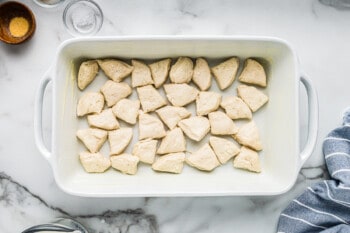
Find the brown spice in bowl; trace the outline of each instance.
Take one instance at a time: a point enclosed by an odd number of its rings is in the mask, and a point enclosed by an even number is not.
[[[17,37],[22,37],[28,32],[29,28],[29,24],[27,20],[23,17],[16,17],[12,18],[9,25],[9,29],[12,36]]]

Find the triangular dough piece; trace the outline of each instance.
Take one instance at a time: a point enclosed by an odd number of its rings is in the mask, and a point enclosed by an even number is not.
[[[107,138],[107,132],[103,130],[97,129],[89,128],[87,129],[82,129],[78,130],[76,134],[77,138],[81,140],[89,151],[92,153],[94,153],[98,152],[106,140]]]
[[[115,116],[120,119],[130,124],[136,124],[139,111],[140,107],[140,102],[139,100],[135,100],[123,99],[119,101],[118,102],[115,106],[113,106],[112,110]]]
[[[252,113],[250,109],[246,103],[240,98],[236,96],[225,96],[224,98],[223,96],[220,106],[225,109],[226,114],[232,119],[252,119]]]
[[[252,121],[248,123],[243,125],[239,128],[238,132],[234,137],[239,143],[245,146],[247,146],[253,149],[258,151],[262,150],[262,144],[260,138],[258,129],[254,121]]]
[[[207,142],[206,144],[197,151],[189,155],[186,159],[187,164],[200,170],[207,171],[211,171],[220,165],[220,164],[215,154]]]
[[[146,85],[148,86],[145,86],[137,88],[137,91],[139,99],[141,103],[142,108],[145,113],[153,111],[167,104],[166,100],[162,97],[156,89],[151,85]]]
[[[206,60],[202,58],[197,58],[196,60],[196,64],[195,64],[193,76],[192,81],[198,86],[201,91],[204,91],[208,89],[211,85],[211,74],[209,66]]]
[[[77,109],[77,116],[83,116],[92,113],[99,113],[102,111],[104,104],[104,98],[102,94],[101,93],[93,92],[88,92],[83,95],[80,98],[78,102]]]
[[[235,57],[231,58],[232,59],[227,60],[216,66],[211,68],[211,70],[213,74],[216,79],[219,86],[221,90],[223,90],[229,87],[233,82],[237,73],[239,66],[239,59]]]
[[[131,75],[132,81],[132,87],[138,87],[153,84],[153,80],[151,74],[151,72],[148,66],[142,62],[137,60],[132,60],[132,64],[134,68]]]
[[[138,172],[137,171],[139,160],[140,159],[136,156],[132,156],[134,155],[124,153],[119,155],[113,156],[110,157],[111,163],[113,168],[123,173],[124,174],[134,175]]]
[[[173,173],[177,174],[181,173],[184,165],[185,158],[185,154],[181,152],[179,153],[172,153],[159,157],[152,166],[152,169],[156,171]]]
[[[165,106],[165,107],[158,109],[156,112],[162,121],[167,125],[169,129],[174,129],[180,120],[187,118],[191,116],[191,112],[189,112],[186,108],[182,107],[169,106]]]
[[[139,141],[133,146],[132,154],[136,156],[140,159],[140,161],[144,163],[151,164],[153,163],[155,158],[157,146],[157,140],[147,139]]]
[[[255,151],[243,146],[240,151],[240,152],[235,158],[233,162],[233,166],[237,168],[243,169],[254,172],[259,173],[261,172],[261,167],[258,153]]]
[[[238,128],[230,118],[224,113],[220,111],[215,111],[217,112],[212,112],[208,114],[211,130],[211,134],[214,135],[232,135],[237,133],[238,132]]]
[[[252,86],[240,85],[237,88],[237,93],[240,98],[247,104],[252,111],[253,112],[255,112],[260,108],[266,103],[267,103],[269,98],[262,92],[258,90],[258,89]]]
[[[198,116],[206,115],[211,112],[216,111],[219,107],[221,100],[221,96],[219,93],[213,92],[199,92],[199,94],[196,99],[196,111]]]
[[[121,128],[116,130],[108,132],[108,137],[110,148],[110,155],[117,155],[122,153],[129,144],[133,136],[133,133],[132,128]]]
[[[209,139],[210,146],[212,147],[212,148],[217,157],[221,164],[224,164],[229,160],[235,156],[240,152],[240,150],[237,145],[236,146],[233,142],[226,139],[213,136]]]
[[[109,80],[101,87],[100,91],[104,96],[106,100],[107,106],[110,107],[114,105],[120,100],[127,97],[128,96],[132,93],[132,89],[130,87],[127,83],[119,83]]]
[[[181,120],[178,125],[183,131],[186,135],[188,137],[193,140],[197,141],[201,141],[207,134],[210,130],[210,125],[209,121],[206,117],[196,116],[195,117],[191,117],[187,119]]]
[[[174,106],[182,107],[194,101],[196,98],[199,92],[197,89],[187,84],[165,84],[164,87],[165,92],[168,99],[170,103]]]
[[[171,67],[169,76],[172,83],[188,83],[191,81],[193,74],[193,63],[191,59],[187,57],[179,57],[175,64]]]
[[[164,59],[160,61],[153,63],[149,65],[154,83],[155,87],[158,88],[165,82],[168,76],[171,62],[171,60],[169,57],[168,59]]]
[[[88,124],[92,127],[94,127],[107,130],[113,130],[119,128],[119,123],[113,113],[111,108],[110,108],[103,110],[101,113],[87,116]]]
[[[180,128],[176,128],[172,130],[167,132],[167,135],[163,138],[159,147],[157,151],[157,154],[165,154],[178,152],[182,152],[186,150],[186,141],[183,133],[181,129]]]
[[[106,59],[102,60],[98,60],[98,63],[99,65],[106,75],[106,76],[116,82],[120,82],[126,77],[130,75],[133,70],[133,67],[122,61],[113,59]]]
[[[85,171],[91,173],[101,173],[107,170],[111,165],[111,163],[109,159],[105,158],[102,154],[98,153],[81,152],[79,156],[80,160],[81,163]]]
[[[150,138],[151,139],[163,138],[166,134],[163,123],[156,117],[153,116],[145,113],[141,113],[140,115],[139,113],[139,140]]]
[[[263,67],[260,63],[255,60],[251,59],[247,59],[245,62],[244,68],[240,76],[239,77],[239,81],[250,84],[257,85],[262,87],[266,87],[266,75],[265,71]]]
[[[91,60],[83,62],[82,63],[79,68],[78,75],[78,86],[80,90],[84,90],[95,78],[98,72],[98,64],[96,60]]]

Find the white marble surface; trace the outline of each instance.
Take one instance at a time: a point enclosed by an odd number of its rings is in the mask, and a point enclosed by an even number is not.
[[[314,152],[303,168],[296,184],[288,193],[274,197],[218,197],[196,198],[85,198],[71,196],[62,192],[56,185],[49,165],[36,148],[33,135],[33,117],[34,95],[40,79],[52,62],[58,45],[65,40],[71,38],[63,26],[62,19],[63,6],[49,10],[41,8],[30,1],[22,1],[33,10],[37,19],[37,30],[33,38],[25,44],[16,46],[0,43],[0,207],[0,233],[20,232],[26,227],[51,220],[55,217],[63,215],[73,216],[94,230],[91,232],[208,232],[275,232],[279,214],[286,205],[308,185],[326,177],[322,152],[322,140],[329,131],[340,123],[342,110],[349,105],[350,67],[350,33],[349,29],[350,11],[326,6],[315,0],[309,1],[272,1],[212,0],[194,1],[183,0],[169,1],[147,1],[137,0],[133,1],[97,0],[105,15],[105,21],[98,36],[142,35],[251,35],[274,36],[285,39],[291,43],[298,53],[302,70],[309,74],[319,93],[320,120],[318,141]],[[301,125],[302,139],[306,134],[306,118],[305,111],[301,111]],[[302,95],[301,106],[305,109],[305,99]]]

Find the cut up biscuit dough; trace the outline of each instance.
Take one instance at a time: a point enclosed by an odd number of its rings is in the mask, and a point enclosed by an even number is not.
[[[110,155],[117,155],[122,153],[129,144],[133,136],[133,133],[132,128],[121,128],[116,130],[108,132],[108,137],[110,148]]]
[[[142,108],[145,113],[153,111],[167,104],[166,100],[162,97],[156,89],[151,85],[146,85],[148,86],[145,86],[137,88],[137,91],[138,95]]]
[[[125,78],[130,75],[133,70],[133,67],[126,63],[119,60],[113,59],[104,59],[102,60],[98,60],[98,63],[102,70],[103,70],[107,77],[116,82],[120,82]]]
[[[99,113],[102,111],[104,104],[104,98],[102,94],[95,92],[88,92],[83,95],[80,98],[77,105],[77,116],[82,116],[93,113]]]
[[[210,88],[211,84],[211,73],[210,68],[206,60],[202,58],[198,58],[197,57],[196,62],[194,69],[192,81],[198,86],[201,91],[204,91]]]
[[[117,118],[122,120],[130,124],[136,124],[139,111],[140,107],[140,102],[139,100],[135,100],[123,99],[119,101],[118,102],[117,104],[113,106],[112,110],[114,114]]]
[[[169,106],[165,106],[165,107],[158,109],[156,112],[162,121],[166,124],[169,129],[174,129],[177,125],[180,120],[187,118],[191,116],[191,112],[189,112],[186,108],[182,107]]]
[[[92,127],[94,127],[107,130],[113,130],[119,128],[119,123],[113,113],[111,108],[109,108],[102,111],[102,112],[98,114],[88,115],[87,120],[88,120],[88,124]]]
[[[169,101],[173,106],[182,107],[194,101],[199,93],[199,91],[195,88],[187,84],[165,84],[164,87],[165,92],[167,97]]]
[[[170,68],[171,63],[171,59],[169,57],[168,59],[164,59],[160,61],[153,63],[149,65],[151,72],[151,73],[155,87],[158,88],[165,82],[168,76]]]
[[[255,151],[243,146],[240,151],[240,152],[235,158],[233,162],[233,166],[237,168],[243,169],[254,172],[259,173],[261,172],[261,167],[258,153]]]
[[[232,84],[235,79],[239,66],[239,60],[237,57],[233,57],[223,62],[216,66],[211,68],[212,73],[216,79],[217,82],[220,89],[223,90],[227,88]]]
[[[210,130],[210,125],[209,121],[206,117],[198,116],[194,116],[196,117],[191,117],[187,119],[181,120],[178,124],[179,126],[186,135],[186,136],[195,141],[201,141],[207,134]]]
[[[243,70],[239,77],[239,81],[249,84],[257,85],[262,87],[266,87],[266,74],[264,69],[262,65],[257,61],[249,58],[245,62]]]
[[[243,125],[239,128],[238,133],[233,136],[237,141],[238,142],[243,145],[251,148],[257,151],[263,150],[262,149],[262,144],[260,138],[259,132],[257,127],[254,121],[252,121]]]
[[[252,112],[256,112],[259,109],[265,104],[267,103],[269,98],[262,92],[260,91],[256,88],[252,86],[243,85],[239,85],[237,88],[237,93],[240,98],[247,104],[252,111]]]
[[[101,173],[106,171],[111,165],[111,164],[110,160],[104,157],[101,153],[97,153],[81,152],[79,155],[80,161],[85,171],[89,173]]]
[[[132,83],[132,87],[137,87],[149,85],[154,83],[152,78],[150,69],[147,65],[140,61],[136,60],[133,60],[131,61],[134,68],[131,75]]]
[[[84,90],[95,78],[98,72],[98,64],[96,60],[90,60],[88,61],[82,62],[79,68],[78,75],[78,87],[80,90]]]
[[[87,129],[82,129],[78,130],[76,134],[77,138],[81,140],[86,147],[91,153],[95,153],[98,152],[106,140],[107,138],[107,131],[98,129],[89,128]]]
[[[184,165],[185,158],[185,154],[181,152],[177,153],[172,153],[159,157],[152,166],[152,169],[156,171],[173,173],[177,174],[181,173]]]
[[[106,102],[107,106],[110,107],[114,105],[120,100],[129,96],[132,92],[132,90],[128,84],[123,82],[119,83],[109,80],[101,87],[100,92],[104,95]]]
[[[159,147],[157,151],[157,154],[165,154],[178,152],[182,152],[186,150],[186,141],[183,133],[181,129],[180,128],[176,128],[172,130],[167,132],[167,135],[163,138]]]
[[[228,116],[232,119],[252,119],[252,113],[250,109],[246,103],[240,98],[236,96],[227,96],[223,97],[220,105],[225,111]]]
[[[209,140],[210,145],[212,148],[217,157],[221,164],[224,164],[229,160],[235,156],[240,152],[240,150],[237,145],[236,145],[231,141],[223,138],[212,136],[211,136]]]
[[[139,141],[133,146],[132,154],[138,157],[140,161],[141,162],[149,164],[153,164],[155,158],[157,146],[157,140],[147,139]]]
[[[230,118],[224,113],[220,111],[215,111],[217,112],[210,112],[208,116],[210,124],[211,132],[212,135],[232,135],[237,133],[238,132],[238,128],[234,123],[231,118]]]
[[[138,164],[139,162],[139,158],[136,156],[132,156],[134,155],[124,153],[119,155],[113,156],[110,157],[111,163],[113,168],[123,173],[123,174],[134,175],[137,173]]]
[[[188,83],[191,81],[193,74],[193,63],[191,59],[187,57],[179,57],[175,64],[171,67],[169,75],[172,83]]]
[[[144,113],[140,113],[139,116],[139,140],[150,138],[150,139],[154,139],[163,138],[166,134],[163,123],[158,118],[148,114]]]
[[[211,148],[207,142],[204,146],[203,146],[197,151],[189,155],[186,159],[186,163],[193,167],[194,167],[200,170],[207,171],[211,171],[217,167],[221,165],[220,164],[214,152]]]
[[[199,115],[200,116],[209,114],[209,113],[217,110],[218,109],[221,102],[221,96],[219,93],[213,92],[199,92],[199,94],[196,99],[196,109],[197,115]]]

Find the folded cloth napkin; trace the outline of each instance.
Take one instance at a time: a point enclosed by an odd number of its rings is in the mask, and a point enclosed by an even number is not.
[[[348,110],[344,114],[342,127],[337,128],[328,134],[323,143],[323,151],[326,163],[331,179],[320,182],[308,188],[304,193],[294,200],[289,205],[282,213],[279,220],[277,229],[278,233],[320,233],[350,233],[350,143],[350,111]]]

